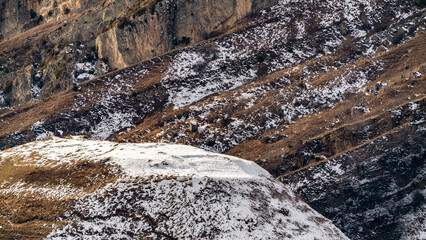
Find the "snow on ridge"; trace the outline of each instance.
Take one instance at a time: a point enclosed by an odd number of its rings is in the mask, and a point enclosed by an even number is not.
[[[328,220],[311,208],[287,187],[273,178],[269,173],[252,162],[238,158],[209,152],[193,147],[183,145],[147,143],[136,144],[89,140],[79,137],[61,138],[53,137],[48,140],[33,142],[0,152],[0,162],[9,157],[20,159],[20,164],[41,165],[53,167],[81,160],[86,160],[121,166],[125,174],[114,173],[118,179],[103,186],[91,193],[83,194],[84,189],[53,188],[48,186],[35,186],[31,182],[15,184],[9,193],[19,196],[27,194],[47,195],[53,199],[63,198],[65,194],[74,196],[75,203],[63,216],[68,222],[66,226],[54,225],[53,230],[45,239],[72,239],[81,237],[93,239],[163,239],[164,235],[179,239],[346,239],[348,238]]]
[[[158,143],[116,143],[105,141],[88,140],[81,137],[73,137],[65,139],[53,137],[48,140],[30,143],[17,147],[21,150],[13,153],[21,156],[25,159],[35,152],[41,157],[35,161],[35,164],[55,166],[57,164],[69,163],[84,159],[98,161],[103,161],[121,166],[125,173],[134,177],[165,176],[196,177],[200,178],[205,177],[217,179],[226,179],[233,178],[237,179],[246,178],[253,179],[270,176],[268,172],[260,167],[255,163],[235,157],[220,154],[212,153],[206,151],[195,147],[183,145]],[[11,152],[1,152],[0,157],[7,157]]]

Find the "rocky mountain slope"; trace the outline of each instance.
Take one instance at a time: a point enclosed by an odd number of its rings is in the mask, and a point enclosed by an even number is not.
[[[425,239],[425,218],[426,214],[425,193],[426,154],[424,141],[426,136],[425,122],[422,120],[417,122],[404,124],[394,131],[371,142],[361,147],[331,159],[323,164],[316,165],[282,177],[283,181],[290,184],[292,189],[299,193],[303,199],[307,199],[311,206],[334,221],[341,229],[345,229],[351,239]],[[411,104],[410,108],[416,108],[421,105]],[[401,108],[401,112],[405,110]]]
[[[276,177],[286,182],[319,212],[329,218],[351,239],[399,239],[407,238],[422,239],[424,226],[421,218],[424,214],[424,159],[425,75],[426,64],[425,5],[423,1],[396,0],[378,1],[282,1],[272,7],[249,15],[222,29],[217,37],[161,55],[144,62],[83,82],[75,86],[30,104],[2,108],[0,118],[0,148],[3,149],[50,136],[84,135],[93,139],[106,139],[118,142],[157,142],[180,143],[196,146],[214,152],[225,153],[255,161]]]
[[[0,152],[0,200],[5,203],[0,210],[0,238],[5,239],[28,239],[46,237],[45,239],[85,238],[98,239],[255,239],[348,239],[327,219],[323,217],[312,209],[290,190],[272,177],[269,173],[252,162],[229,156],[216,154],[192,147],[182,145],[160,144],[120,144],[111,142],[86,140],[80,137],[72,137],[65,139],[53,138],[49,140],[34,142]]]
[[[3,0],[0,3],[0,51],[0,83],[2,87],[0,106],[17,105],[50,96],[79,82],[91,79],[112,70],[125,67],[167,52],[176,48],[201,41],[218,34],[233,26],[239,20],[266,7],[272,6],[277,0],[235,0],[213,1],[154,0],[136,0],[124,1],[102,0],[69,1],[33,0],[29,1]]]

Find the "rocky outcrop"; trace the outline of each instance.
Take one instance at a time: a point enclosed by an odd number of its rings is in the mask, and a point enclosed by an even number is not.
[[[180,0],[164,2],[156,0],[152,1],[140,1],[127,12],[110,23],[110,28],[97,36],[96,41],[99,56],[102,58],[108,58],[111,68],[122,68],[171,50],[179,46],[197,42],[208,39],[213,32],[219,32],[234,25],[238,21],[250,14],[275,4],[278,1],[256,0],[238,0],[204,1],[191,2]]]
[[[262,9],[276,4],[277,0],[234,0],[189,2],[181,0],[168,1],[152,0],[110,1],[104,0],[54,1],[46,0],[25,2],[2,0],[0,15],[0,41],[0,85],[2,86],[7,82],[14,82],[11,91],[0,93],[5,100],[2,105],[15,105],[47,97],[76,83],[93,78],[104,73],[110,69],[119,69],[170,51],[178,47],[198,42],[208,38],[212,32],[217,33],[232,26],[239,20]],[[89,64],[94,67],[86,67],[84,71],[80,69],[81,64]],[[30,69],[32,65],[33,73],[28,74],[20,69]],[[33,79],[37,73],[40,79]],[[41,83],[35,87],[34,82]]]
[[[17,35],[30,29],[42,24],[67,18],[71,15],[79,13],[101,2],[103,0],[28,0],[30,1],[19,0],[15,1],[11,0],[0,0],[0,41],[8,40]]]

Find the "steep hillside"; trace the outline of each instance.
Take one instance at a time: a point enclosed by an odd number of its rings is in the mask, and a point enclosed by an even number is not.
[[[73,84],[94,78],[111,70],[123,68],[183,46],[201,41],[218,34],[234,26],[236,22],[249,15],[275,4],[277,0],[227,0],[221,1],[147,0],[116,1],[110,0],[61,1],[41,0],[20,1],[13,0],[1,0],[0,5],[0,53],[0,91],[0,106],[12,106],[33,101],[50,96],[60,91],[70,88]]]
[[[74,87],[32,103],[13,107],[2,108],[0,118],[0,148],[4,149],[51,136],[83,135],[92,139],[106,139],[118,142],[157,142],[178,143],[196,146],[212,152],[224,153],[254,161],[273,175],[289,184],[322,214],[332,219],[345,234],[354,239],[375,239],[381,236],[387,239],[398,239],[413,236],[422,239],[422,222],[415,220],[424,215],[424,166],[423,155],[426,83],[425,78],[426,62],[425,1],[394,0],[344,1],[282,1],[273,6],[232,23],[232,27],[223,29],[216,37],[191,46],[180,48],[144,62],[80,83]],[[334,169],[338,175],[326,175]],[[400,170],[408,173],[399,177]],[[377,164],[373,159],[382,159]]]
[[[329,131],[360,121],[366,121],[376,115],[386,117],[383,112],[424,97],[425,37],[419,16],[424,11],[407,2],[401,6],[410,11],[411,15],[400,16],[401,20],[385,28],[365,30],[361,19],[353,18],[351,8],[362,5],[324,3],[324,8],[332,6],[344,14],[341,20],[326,21],[326,9],[323,17],[313,22],[323,27],[309,33],[301,30],[299,37],[288,35],[299,31],[287,23],[300,20],[300,14],[308,14],[310,9],[323,9],[305,2],[295,3],[283,2],[259,16],[247,28],[231,35],[177,51],[94,80],[80,84],[74,91],[70,89],[31,105],[19,107],[1,116],[0,130],[3,148],[51,135],[89,134],[94,138],[110,138],[122,141],[165,141],[186,143],[221,152],[228,151],[252,160],[271,159],[280,164],[292,157],[298,166],[304,165],[299,154],[305,149],[303,142]],[[390,130],[391,124],[363,139],[354,138],[341,146],[334,145],[320,152],[324,157],[329,157]],[[389,4],[371,3],[369,17],[372,25],[384,17],[377,13],[389,14],[396,10]],[[400,41],[408,41],[396,47],[390,41],[399,30],[408,29],[411,25],[412,34],[418,32],[418,36],[411,40],[410,33],[403,34]],[[352,29],[345,38],[340,31],[341,25],[350,25]],[[283,173],[293,166],[282,165],[276,175]],[[187,131],[190,124],[198,125],[197,131]],[[270,151],[258,151],[258,145],[265,145]],[[318,18],[318,13],[315,18],[301,21],[300,26]],[[279,169],[277,165],[265,166],[269,170]],[[363,36],[351,36],[363,30]],[[283,152],[291,157],[282,158]],[[321,37],[321,42],[313,39]]]
[[[103,141],[91,141],[78,137],[65,139],[56,138],[27,144],[0,152],[0,200],[5,203],[0,210],[0,238],[5,239],[38,239],[48,236],[44,239],[84,238],[145,239],[348,239],[331,222],[314,211],[286,187],[277,181],[267,172],[254,163],[234,157],[211,153],[190,146],[161,144],[120,144]]]
[[[344,229],[350,239],[424,239],[426,235],[426,224],[425,220],[426,212],[426,166],[425,162],[426,156],[425,142],[426,136],[425,119],[412,123],[408,123],[399,127],[394,131],[371,142],[325,162],[282,177],[284,182],[291,184],[292,189],[299,193],[302,198],[307,200],[313,208],[331,219],[340,229]],[[393,112],[394,117],[398,118],[406,112],[402,108]],[[419,105],[414,103],[409,106],[414,110],[421,111]]]
[[[323,7],[308,2],[288,3],[284,1],[258,16],[245,29],[224,37],[180,50],[81,84],[73,89],[62,92],[51,98],[42,99],[34,104],[10,109],[4,108],[0,126],[3,148],[9,147],[47,135],[91,134],[95,138],[106,138],[130,127],[140,126],[125,135],[121,133],[112,137],[125,141],[158,140],[189,143],[220,152],[227,151],[239,144],[251,139],[256,139],[270,129],[281,129],[271,141],[298,133],[286,128],[323,111],[349,111],[348,115],[335,113],[334,119],[326,117],[325,121],[341,121],[332,126],[342,125],[345,117],[349,123],[378,113],[372,110],[391,109],[424,95],[424,27],[420,19],[425,9],[418,8],[409,1],[383,4],[371,2],[369,9],[360,3],[347,4],[323,3]],[[364,30],[362,19],[354,18],[359,12],[349,10],[361,6],[367,13],[371,30]],[[383,21],[384,17],[399,16],[400,20],[381,28],[373,27],[375,22]],[[206,130],[200,134],[188,133],[187,126],[192,121]],[[327,6],[343,14],[340,20],[329,19]],[[297,31],[296,25],[308,26],[309,21],[316,31],[303,28]],[[312,13],[315,9],[323,9],[322,19]],[[346,36],[341,33],[341,25],[350,26]],[[314,133],[319,134],[327,129],[319,127]],[[205,139],[214,139],[215,144],[206,144]],[[304,13],[308,19],[300,20]],[[411,10],[405,15],[401,15],[405,10]],[[247,150],[248,158],[254,158]],[[397,36],[399,41],[390,41]],[[417,32],[417,37],[409,40]],[[280,132],[292,133],[279,135]],[[162,130],[166,135],[159,134]]]

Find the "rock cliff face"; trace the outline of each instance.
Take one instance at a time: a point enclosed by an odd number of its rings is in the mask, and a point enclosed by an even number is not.
[[[28,1],[20,0],[13,1],[9,0],[0,0],[0,42],[10,39],[19,34],[29,30],[39,25],[46,23],[64,19],[71,15],[79,13],[101,2],[101,0],[26,0]]]
[[[192,44],[207,39],[212,33],[217,34],[231,27],[244,17],[276,3],[276,0],[235,0],[190,2],[177,0],[171,1],[149,0],[114,1],[101,0],[79,1],[4,1],[0,3],[1,8],[0,15],[0,50],[0,85],[12,85],[11,90],[2,92],[2,105],[16,105],[49,96],[78,82],[90,79],[103,74],[111,69],[119,69],[167,52],[181,46]]]
[[[108,58],[111,68],[121,68],[126,67],[135,63],[169,51],[176,47],[208,39],[212,33],[222,31],[234,25],[237,21],[250,14],[258,11],[276,3],[278,1],[256,0],[258,1],[246,0],[236,0],[204,1],[190,2],[182,0],[164,2],[163,1],[149,1],[140,1],[132,8],[122,16],[119,17],[111,23],[112,27],[97,36],[96,41],[99,56]]]

